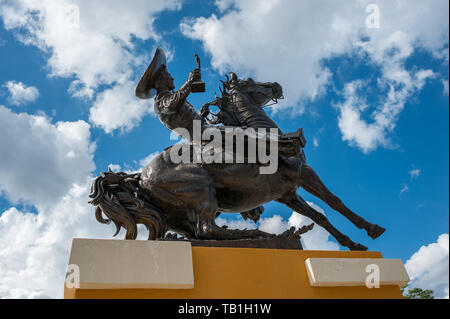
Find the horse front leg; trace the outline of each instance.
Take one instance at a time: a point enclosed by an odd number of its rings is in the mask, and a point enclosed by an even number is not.
[[[213,222],[205,224],[202,225],[202,229],[198,237],[200,239],[225,240],[255,239],[275,238],[277,235],[264,232],[260,230],[256,229],[229,229],[225,226],[221,227],[217,225]]]
[[[332,225],[331,224],[326,217],[326,216],[315,210],[304,201],[295,191],[291,191],[282,198],[277,201],[283,203],[296,212],[309,218],[317,224],[327,230],[341,245],[346,247],[352,250],[367,250],[368,248],[363,245],[354,242],[347,236],[343,234]]]
[[[220,227],[214,222],[217,215],[217,199],[215,195],[215,190],[211,184],[210,186],[202,191],[202,200],[198,204],[194,211],[196,221],[195,230],[195,237],[198,239],[223,240],[234,240],[256,238],[272,238],[277,236],[255,229],[245,230],[237,229],[229,229],[226,227]]]
[[[339,212],[354,224],[358,228],[366,230],[367,234],[373,239],[375,239],[384,233],[386,229],[378,225],[369,222],[349,209],[340,199],[327,189],[313,169],[305,163],[301,169],[299,185],[311,194],[319,198],[328,204],[333,209]]]

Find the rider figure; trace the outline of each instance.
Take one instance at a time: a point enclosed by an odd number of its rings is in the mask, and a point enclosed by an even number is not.
[[[198,114],[190,103],[186,99],[192,90],[192,83],[201,79],[200,69],[197,68],[190,72],[188,79],[177,91],[173,91],[175,88],[173,83],[174,79],[168,71],[167,68],[166,58],[163,50],[158,47],[152,61],[142,77],[136,89],[136,96],[145,99],[150,98],[156,95],[154,109],[160,120],[168,129],[173,130],[177,128],[184,128],[188,130],[192,138],[193,134],[193,119],[201,121],[203,127],[206,123],[204,119]]]
[[[162,49],[158,47],[152,60],[149,66],[143,75],[136,89],[136,96],[143,99],[147,99],[156,96],[154,107],[155,111],[163,125],[172,131],[177,128],[184,128],[188,130],[191,138],[193,135],[193,120],[201,120],[201,131],[207,126],[206,120],[197,113],[194,108],[186,99],[192,91],[192,83],[201,80],[200,68],[197,68],[190,72],[188,79],[178,90],[174,92],[173,78],[168,71],[165,53]],[[251,210],[240,213],[246,219],[250,219],[257,222],[265,208],[261,206]],[[220,215],[219,211],[216,216]]]

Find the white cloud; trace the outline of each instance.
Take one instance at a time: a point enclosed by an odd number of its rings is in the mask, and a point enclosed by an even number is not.
[[[215,3],[217,7],[218,7],[221,12],[223,12],[233,6],[234,2],[234,0],[216,0]]]
[[[437,298],[449,298],[449,234],[443,234],[438,237],[437,242],[421,247],[417,252],[412,255],[405,265],[411,280],[409,285],[409,289],[415,288],[430,289],[434,291],[434,296]]]
[[[421,174],[421,170],[417,168],[412,168],[412,169],[408,171],[408,173],[410,177],[410,181],[417,179],[420,175]],[[400,191],[400,195],[402,195],[404,193],[409,191],[409,187],[406,183],[402,184],[402,187]]]
[[[149,61],[151,52],[143,56],[135,54],[133,38],[144,40],[150,39],[161,40],[153,27],[154,16],[164,10],[176,10],[181,8],[180,0],[135,0],[131,2],[116,0],[97,1],[83,0],[63,0],[59,1],[47,0],[40,1],[26,0],[10,1],[0,0],[0,12],[5,28],[14,32],[17,38],[25,44],[34,45],[48,54],[48,67],[51,76],[65,77],[73,79],[68,91],[78,97],[93,98],[99,89],[106,90],[94,103],[91,113],[91,121],[109,132],[114,129],[123,128],[128,130],[138,123],[140,118],[148,113],[149,105],[140,101],[131,102],[130,96],[134,93],[134,86],[130,91],[130,82],[136,82],[136,69],[142,70]],[[104,102],[108,97],[110,102],[113,97],[125,103],[121,106],[114,102],[106,113]]]
[[[432,78],[435,74],[430,70],[421,70],[412,75],[407,71],[396,65],[395,67],[401,69],[394,73],[389,67],[389,74],[385,73],[383,79],[378,79],[379,86],[388,87],[388,93],[381,100],[381,105],[373,110],[364,97],[364,92],[368,84],[362,81],[358,80],[345,84],[344,95],[345,100],[342,104],[338,104],[338,108],[340,112],[338,119],[338,125],[342,134],[342,139],[358,147],[366,154],[379,146],[392,147],[392,143],[389,137],[389,133],[393,131],[399,116],[409,98],[416,92],[422,88],[427,78]],[[364,120],[363,115],[370,112],[371,122]]]
[[[153,111],[153,100],[147,100],[137,99],[134,94],[135,90],[135,83],[129,81],[121,85],[117,85],[98,94],[93,106],[90,110],[89,120],[96,126],[101,127],[106,133],[110,133],[116,129],[122,129],[129,132],[134,126],[138,125],[141,119],[144,115],[149,114]]]
[[[8,81],[3,85],[8,89],[9,93],[8,100],[10,104],[15,105],[20,105],[35,101],[39,97],[39,92],[37,88],[32,86],[27,86],[20,82],[12,81]]]
[[[415,179],[419,177],[421,173],[421,170],[416,168],[417,169],[412,169],[408,172],[410,176],[411,179]]]
[[[94,215],[94,208],[87,203],[91,178],[78,185],[74,184],[64,197],[47,208],[39,211],[37,215],[32,213],[22,212],[13,207],[5,211],[0,217],[0,298],[63,298],[63,292],[65,273],[68,261],[72,238],[111,238],[114,226],[101,224],[96,221]]]
[[[5,107],[0,106],[0,161],[0,189],[11,202],[23,202],[36,208],[37,214],[19,210],[14,206],[0,213],[0,298],[27,298],[62,297],[64,279],[72,238],[77,237],[110,238],[113,233],[113,226],[106,227],[95,220],[93,207],[88,204],[88,196],[92,179],[90,175],[95,168],[93,160],[94,145],[90,139],[90,125],[84,121],[52,123],[50,119],[42,115],[32,115],[24,113],[15,113]]]
[[[140,160],[139,159],[139,164],[141,168],[142,169],[151,162],[154,158],[160,154],[159,150],[150,154],[144,158]]]
[[[220,217],[216,218],[216,224],[219,226],[227,225],[229,229],[256,229],[257,227],[255,223],[249,220],[243,220],[242,218],[238,219],[231,219],[225,218],[226,214],[222,214],[223,217]]]
[[[288,220],[284,220],[281,216],[277,214],[267,218],[261,217],[260,221],[256,224],[249,220],[244,220],[239,217],[231,219],[224,217],[228,214],[223,214],[215,220],[219,226],[226,225],[231,229],[253,229],[257,228],[263,231],[274,234],[279,234],[287,230],[292,227],[299,228],[313,223],[312,220],[293,211]],[[329,233],[324,229],[316,224],[314,228],[301,236],[302,242],[304,246],[303,248],[309,250],[340,250],[339,245],[335,242],[331,241]],[[312,202],[308,202],[308,204],[320,213],[324,214],[324,210]]]
[[[343,140],[345,140],[355,144],[365,152],[371,151],[379,145],[385,146],[390,142],[386,141],[383,127],[376,123],[372,124],[367,124],[361,117],[361,111],[362,111],[368,108],[366,101],[361,98],[357,92],[357,90],[364,88],[364,82],[356,80],[348,84],[346,84],[344,92],[345,102],[339,105],[340,113],[338,120],[338,126],[341,131]]]
[[[111,239],[114,232],[114,225],[102,225],[95,220],[94,207],[88,204],[90,188],[93,179],[90,174],[94,167],[87,171],[75,165],[69,161],[64,164],[65,170],[54,169],[49,176],[44,176],[44,180],[38,180],[43,177],[39,175],[28,176],[30,180],[18,169],[10,170],[11,180],[18,180],[25,179],[20,192],[15,194],[18,198],[26,200],[37,207],[37,214],[20,211],[14,207],[0,213],[0,298],[62,298],[66,266],[68,261],[72,238],[104,238]],[[49,150],[42,141],[35,140],[36,145],[35,153],[40,147],[42,152],[50,151],[48,162],[37,165],[40,169],[51,166],[46,170],[50,170],[54,163],[64,159],[52,158],[58,156],[58,150]],[[22,164],[32,167],[35,158],[22,152],[24,156]],[[48,192],[49,198],[35,197],[28,194],[38,191],[37,186],[41,188],[43,192]],[[142,225],[138,226],[138,239],[146,239],[148,233]],[[63,183],[67,171],[79,174],[72,178],[73,183]],[[62,188],[57,191],[48,186],[50,182],[54,182]],[[115,239],[125,238],[123,228]],[[19,154],[16,150],[10,148],[11,154]],[[86,155],[90,155],[90,148],[84,150]],[[58,141],[52,141],[57,144],[63,142],[62,138]],[[34,154],[38,157],[43,154]],[[35,182],[31,177],[38,179]],[[31,185],[26,183],[31,181]]]
[[[314,136],[313,138],[313,142],[314,148],[317,148],[319,145],[319,141],[318,137]]]
[[[313,144],[314,148],[317,148],[319,146],[320,142],[320,135],[324,132],[325,128],[324,126],[320,128],[316,133],[313,138]]]
[[[142,171],[146,166],[148,164],[157,156],[162,152],[157,151],[152,153],[151,153],[145,157],[138,161],[133,161],[133,164],[131,164],[125,163],[123,169],[121,165],[117,164],[112,164],[112,162],[109,166],[110,169],[115,172],[119,172],[123,170],[126,173],[130,174],[142,172]]]
[[[443,90],[443,94],[447,96],[449,95],[449,80],[442,80]]]
[[[271,233],[274,234],[279,234],[287,230],[288,229],[287,224],[282,218],[280,215],[275,215],[269,218],[265,218],[261,219],[259,225],[259,229],[265,232]]]
[[[71,77],[75,75],[76,79],[73,84],[75,94],[92,96],[94,90],[101,84],[112,84],[117,81],[122,81],[130,76],[130,66],[137,62],[129,50],[133,48],[132,36],[144,40],[151,38],[159,39],[153,27],[154,15],[162,10],[179,8],[179,1],[153,0],[150,6],[147,0],[135,0],[132,4],[117,0],[100,1],[78,0],[71,1],[65,0],[58,1],[48,0],[39,1],[25,0],[19,1],[3,1],[0,12],[7,30],[15,30],[18,37],[23,43],[35,45],[50,54],[48,64],[53,76]],[[24,28],[27,32],[21,32],[20,28]],[[79,11],[79,20],[76,16]]]
[[[340,250],[339,245],[335,242],[330,240],[330,236],[328,232],[323,228],[315,224],[313,229],[301,236],[303,241],[304,249],[311,250]],[[307,217],[304,216],[297,213],[293,212],[288,221],[289,227],[295,226],[296,228],[313,223],[313,221]],[[306,202],[317,211],[325,215],[325,213],[323,209],[317,205],[311,202]]]
[[[415,1],[377,1],[380,11],[380,29],[367,29],[365,22],[368,14],[365,9],[372,0],[356,1],[304,1],[274,0],[261,2],[257,0],[227,1],[215,1],[223,14],[219,17],[214,15],[184,21],[181,25],[182,32],[190,38],[202,41],[204,48],[212,57],[212,65],[221,72],[236,70],[242,76],[249,74],[262,81],[277,81],[283,86],[286,99],[279,107],[295,106],[302,111],[308,101],[312,101],[326,89],[330,81],[330,71],[321,63],[327,59],[355,53],[381,70],[379,85],[387,88],[387,92],[376,106],[365,105],[367,109],[361,109],[359,103],[364,92],[351,95],[347,92],[360,83],[360,79],[346,85],[346,102],[339,106],[339,125],[345,140],[367,152],[379,146],[391,146],[389,137],[408,98],[423,87],[427,79],[437,76],[430,70],[407,71],[405,65],[405,60],[410,57],[416,47],[421,47],[431,52],[435,58],[445,59],[443,52],[448,41],[448,0],[435,0],[431,2]],[[372,106],[371,124],[363,118],[363,111],[368,111]]]
[[[108,167],[108,169],[114,172],[120,172],[121,170],[121,166],[117,164],[110,164]]]
[[[0,134],[2,138],[0,143],[0,191],[5,192],[8,198],[13,202],[23,201],[41,207],[47,206],[63,197],[73,184],[82,183],[88,174],[96,168],[93,160],[93,153],[95,146],[90,140],[90,125],[84,121],[51,123],[50,119],[41,115],[31,115],[24,113],[17,114],[0,105]]]
[[[403,184],[401,189],[400,191],[400,195],[408,191],[409,191],[409,189],[408,185],[404,184]]]

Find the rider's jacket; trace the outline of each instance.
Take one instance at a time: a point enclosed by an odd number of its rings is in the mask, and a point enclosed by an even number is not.
[[[178,128],[184,128],[188,130],[192,139],[193,133],[193,120],[200,120],[203,127],[205,124],[205,120],[198,114],[190,103],[186,99],[191,91],[191,86],[189,80],[175,92],[167,90],[164,90],[158,93],[155,99],[155,104],[154,109],[160,120],[165,126],[171,130]]]

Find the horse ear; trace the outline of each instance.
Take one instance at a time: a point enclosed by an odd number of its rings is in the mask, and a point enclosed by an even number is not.
[[[221,84],[222,82],[223,88],[222,87],[221,89],[219,85],[219,89],[222,94],[223,97],[224,93],[227,94],[226,90],[229,89],[229,85],[228,83],[221,80],[220,79]]]
[[[231,78],[230,81],[233,82],[237,81],[238,80],[237,75],[233,72],[229,72]]]

